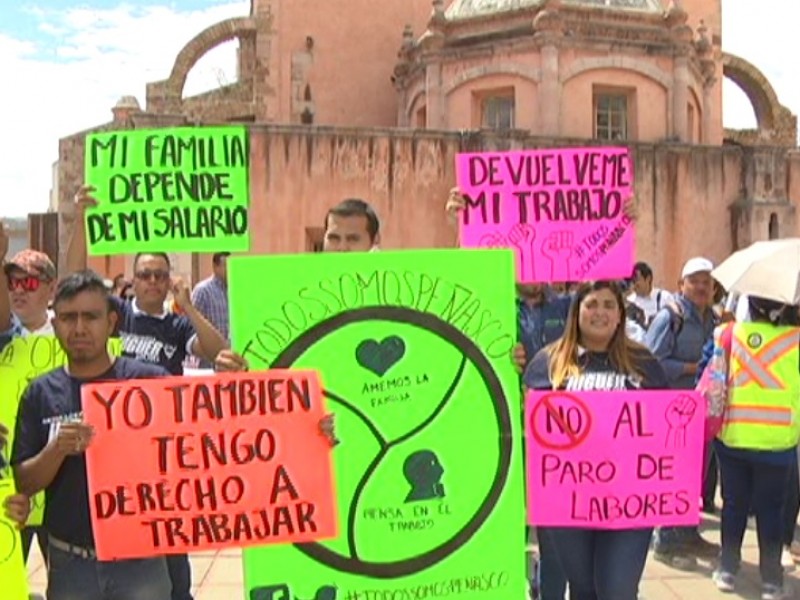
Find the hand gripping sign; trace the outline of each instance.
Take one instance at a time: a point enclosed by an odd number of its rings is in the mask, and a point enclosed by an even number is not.
[[[699,521],[698,500],[700,493],[703,445],[704,404],[697,393],[680,391],[556,392],[529,392],[526,403],[528,522],[536,525],[612,529],[675,525],[696,525]]]

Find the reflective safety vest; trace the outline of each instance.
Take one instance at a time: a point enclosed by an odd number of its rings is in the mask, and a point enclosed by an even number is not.
[[[800,327],[778,327],[770,324],[756,323],[740,323],[733,326],[729,374],[729,402],[721,430],[718,436],[725,445],[735,448],[776,451],[789,449],[796,445],[800,437]]]

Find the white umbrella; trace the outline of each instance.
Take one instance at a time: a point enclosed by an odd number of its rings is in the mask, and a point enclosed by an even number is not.
[[[800,238],[787,238],[778,240],[757,242],[746,248],[736,252],[726,259],[712,272],[712,276],[727,290],[771,299],[788,304],[800,304]]]

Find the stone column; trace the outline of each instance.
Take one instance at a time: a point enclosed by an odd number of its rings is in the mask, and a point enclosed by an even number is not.
[[[426,82],[427,114],[426,125],[427,129],[446,129],[445,101],[442,88],[442,63],[435,59],[426,66]]]
[[[533,19],[534,36],[540,40],[541,46],[541,79],[538,90],[539,112],[539,134],[549,136],[556,136],[560,134],[561,90],[559,61],[560,57],[559,44],[563,35],[563,25],[560,13],[561,0],[545,0],[540,11]]]
[[[558,47],[554,44],[548,44],[542,48],[541,53],[542,68],[541,73],[541,82],[539,88],[539,111],[540,121],[539,125],[541,135],[550,136],[557,136],[560,132],[560,123],[561,91]]]
[[[706,82],[703,86],[703,104],[702,127],[700,143],[705,144],[709,144],[711,139],[713,100],[712,95],[714,84],[713,80],[712,82]]]
[[[253,99],[256,122],[274,122],[280,119],[281,113],[279,104],[280,98],[276,97],[276,91],[280,91],[280,72],[279,36],[275,35],[274,28],[275,10],[270,3],[265,10],[260,8],[255,16],[257,27],[254,43],[253,86]],[[288,97],[288,93],[283,91],[284,97]]]
[[[673,93],[673,136],[680,141],[685,142],[689,140],[688,129],[687,107],[689,98],[689,92],[690,74],[689,70],[688,57],[686,53],[682,52],[675,56],[674,62]]]
[[[410,120],[407,115],[408,103],[408,95],[406,90],[399,90],[397,96],[398,103],[396,121],[398,127],[403,128],[407,128],[411,126]]]

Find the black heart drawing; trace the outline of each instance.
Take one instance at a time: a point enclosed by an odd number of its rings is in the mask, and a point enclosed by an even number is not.
[[[404,341],[399,337],[395,336],[391,336],[386,338],[380,343],[374,340],[365,340],[360,343],[356,350],[356,360],[363,367],[381,377],[395,364],[404,356],[405,350],[405,346]]]

